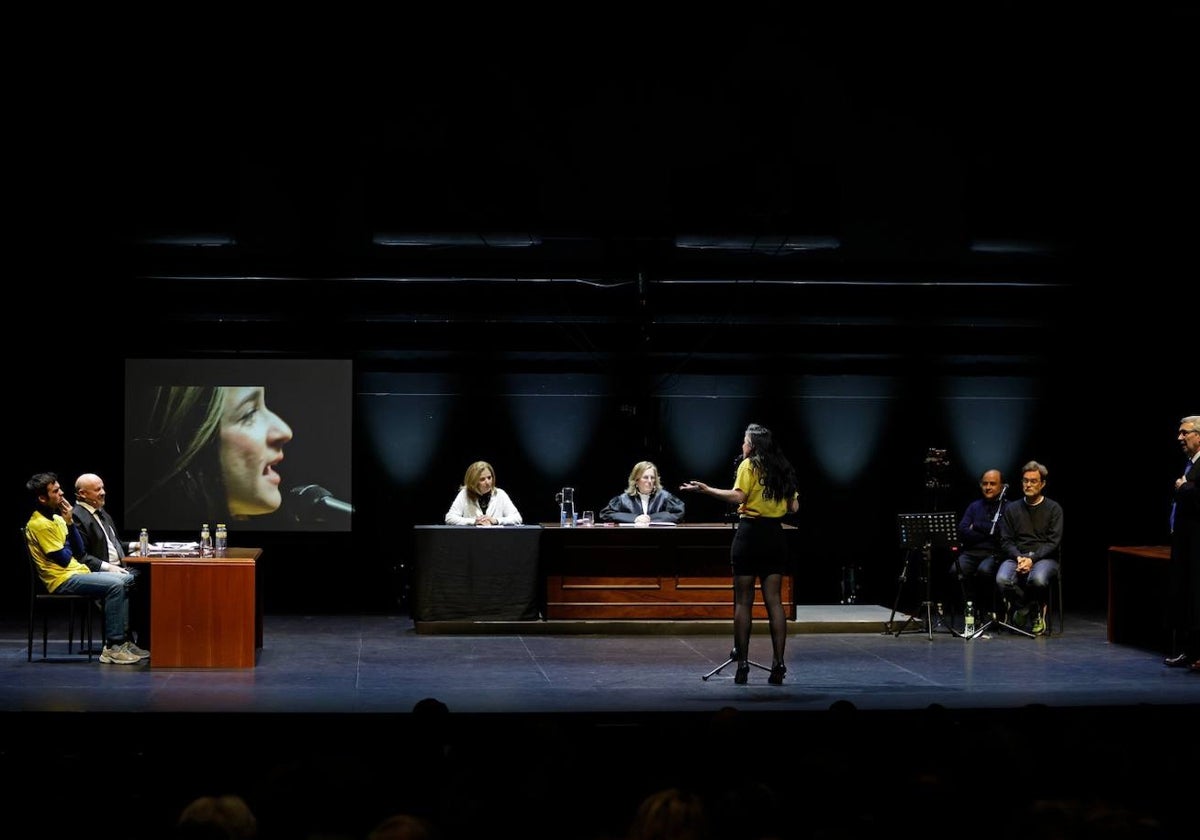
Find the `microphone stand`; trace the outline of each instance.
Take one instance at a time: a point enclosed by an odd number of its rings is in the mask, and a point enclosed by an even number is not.
[[[989,535],[994,536],[997,523],[1004,505],[1004,498],[1009,486],[1006,484],[1002,486],[998,499],[996,511],[992,519]]]

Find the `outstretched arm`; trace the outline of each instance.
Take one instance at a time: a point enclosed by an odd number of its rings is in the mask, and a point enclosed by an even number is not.
[[[724,489],[712,487],[703,482],[696,480],[691,480],[680,485],[680,491],[698,492],[704,495],[712,496],[733,505],[740,505],[744,503],[746,497],[742,490],[736,489]]]

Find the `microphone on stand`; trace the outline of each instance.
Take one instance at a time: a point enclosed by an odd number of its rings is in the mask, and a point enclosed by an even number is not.
[[[290,513],[297,522],[324,522],[339,516],[348,516],[354,513],[354,507],[349,503],[336,498],[326,488],[313,484],[295,486],[289,490],[287,502]]]
[[[994,535],[995,530],[1003,505],[1004,497],[1009,487],[1007,483],[1002,485],[1001,491],[997,499],[997,508],[992,520],[991,526],[989,531],[989,535]]]

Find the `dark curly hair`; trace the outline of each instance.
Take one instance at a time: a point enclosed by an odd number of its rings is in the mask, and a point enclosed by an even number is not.
[[[770,430],[758,424],[749,424],[745,433],[749,439],[751,447],[750,461],[759,481],[763,486],[764,499],[788,501],[798,490],[798,480],[795,470],[782,451],[777,445]]]

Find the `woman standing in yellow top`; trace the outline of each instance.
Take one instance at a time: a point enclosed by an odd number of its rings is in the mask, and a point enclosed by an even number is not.
[[[787,633],[786,619],[781,596],[782,579],[787,567],[787,548],[781,525],[783,516],[798,511],[798,480],[794,469],[774,440],[770,430],[756,423],[746,428],[734,488],[718,489],[699,481],[689,481],[680,486],[680,491],[697,491],[738,505],[739,521],[730,551],[734,588],[734,649],[738,663],[734,683],[746,685],[749,670],[748,653],[756,577],[760,580],[772,638],[773,659],[768,683],[782,685],[786,669],[784,657]]]

